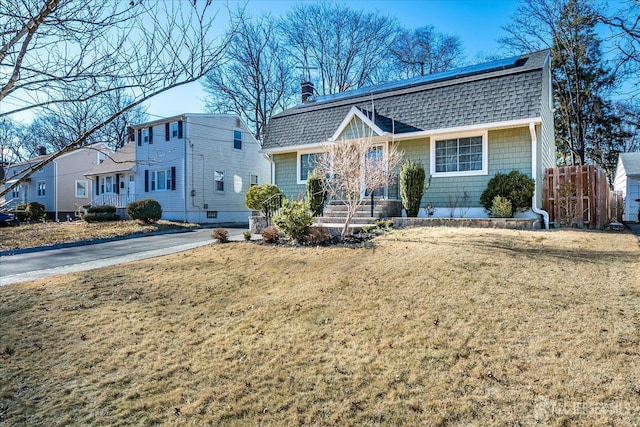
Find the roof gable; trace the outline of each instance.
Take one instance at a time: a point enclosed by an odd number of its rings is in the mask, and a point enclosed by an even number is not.
[[[376,125],[375,120],[371,120],[371,114],[367,115],[357,107],[353,106],[349,111],[330,139],[330,141],[335,141],[341,139],[351,139],[355,137],[370,137],[374,135],[378,136],[382,136],[386,133],[380,127]]]
[[[640,176],[640,152],[634,152],[630,153],[620,153],[619,158],[624,167],[624,170],[627,176]]]

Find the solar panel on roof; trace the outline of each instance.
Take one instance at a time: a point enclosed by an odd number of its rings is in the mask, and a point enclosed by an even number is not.
[[[392,90],[397,90],[450,79],[464,77],[472,75],[511,68],[524,64],[518,62],[520,56],[516,56],[491,62],[464,67],[437,73],[394,82],[389,82],[374,86],[361,88],[340,93],[320,96],[313,98],[310,105],[369,95],[375,94]]]

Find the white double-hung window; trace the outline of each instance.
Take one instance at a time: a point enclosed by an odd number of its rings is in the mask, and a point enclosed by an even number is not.
[[[172,181],[171,183],[172,174],[170,169],[167,170],[151,171],[151,191],[164,191],[172,189]]]
[[[432,137],[431,150],[431,167],[432,175],[436,177],[455,176],[485,175],[488,173],[487,168],[488,163],[487,158],[487,131],[470,134],[447,135]]]

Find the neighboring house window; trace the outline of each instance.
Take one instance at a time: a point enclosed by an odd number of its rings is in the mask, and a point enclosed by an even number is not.
[[[20,197],[20,193],[19,188],[21,187],[15,187],[12,191],[12,198],[16,199]]]
[[[85,180],[76,180],[75,183],[75,197],[78,198],[86,198],[88,193],[88,182]]]
[[[303,154],[299,154],[298,159],[298,182],[306,182],[308,175],[315,169],[316,165],[316,158],[320,153],[307,153]]]
[[[176,169],[174,166],[169,169],[154,171],[144,170],[144,192],[155,191],[161,191],[176,190]]]
[[[151,191],[164,191],[172,189],[172,176],[171,169],[166,169],[168,170],[151,171]]]
[[[250,187],[257,186],[258,184],[258,175],[250,175]]]
[[[117,193],[116,184],[116,180],[114,176],[106,176],[100,178],[100,194],[108,193],[110,194]]]
[[[472,135],[448,136],[436,139],[432,145],[431,154],[431,166],[435,176],[450,176],[481,175],[487,173],[487,134],[486,133],[479,135]]]
[[[238,130],[234,130],[234,149],[238,149],[238,150],[242,149],[242,132]]]
[[[98,152],[98,164],[100,164],[104,162],[106,160],[107,156],[106,154],[102,152]]]
[[[46,182],[44,181],[38,181],[37,184],[37,197],[45,197],[46,193]]]
[[[142,139],[144,143],[149,143],[150,138],[149,133],[149,129],[147,128],[142,131]]]
[[[224,191],[225,177],[225,172],[223,171],[215,171],[214,174],[214,187],[215,191],[222,192]]]
[[[178,138],[179,136],[179,126],[178,122],[173,122],[175,123],[171,123],[171,138]]]

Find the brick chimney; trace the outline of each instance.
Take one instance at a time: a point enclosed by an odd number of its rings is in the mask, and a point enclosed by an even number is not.
[[[307,103],[312,96],[313,98],[314,86],[310,81],[305,81],[301,83],[301,89],[302,103]]]
[[[38,149],[38,155],[43,156],[47,154],[47,150],[46,147],[42,146],[39,146]]]

